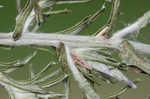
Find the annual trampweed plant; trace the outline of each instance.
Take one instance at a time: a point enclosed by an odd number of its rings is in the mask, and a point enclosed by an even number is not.
[[[135,78],[133,82],[122,72],[125,72],[132,69],[133,72],[143,73],[146,75],[150,75],[150,65],[149,60],[137,53],[150,54],[150,45],[144,44],[133,40],[128,38],[131,34],[136,32],[145,27],[149,24],[150,20],[150,11],[147,11],[144,15],[128,26],[122,29],[115,32],[114,29],[116,21],[118,16],[118,12],[120,4],[120,0],[106,0],[104,4],[99,10],[92,15],[86,17],[78,23],[71,27],[65,30],[59,31],[55,33],[37,33],[37,31],[47,20],[52,14],[69,13],[74,13],[67,9],[59,10],[56,11],[51,8],[55,5],[67,4],[70,5],[78,3],[87,3],[93,0],[26,0],[26,4],[22,7],[21,0],[16,0],[16,6],[18,14],[16,18],[16,25],[14,31],[9,33],[0,33],[0,43],[1,47],[5,47],[28,46],[34,47],[38,50],[47,52],[53,57],[55,57],[56,61],[50,61],[39,73],[35,73],[31,63],[30,66],[30,78],[23,81],[19,81],[14,79],[9,76],[9,73],[15,72],[18,69],[20,69],[28,63],[38,54],[36,50],[30,55],[26,57],[22,60],[18,60],[7,62],[0,62],[0,85],[4,87],[8,93],[11,99],[52,99],[55,97],[66,99],[70,99],[71,87],[72,79],[79,87],[83,95],[83,99],[119,99],[119,96],[128,90],[132,88],[137,88],[137,84],[140,80]],[[84,36],[78,35],[80,32],[97,19],[97,17],[101,16],[106,9],[105,4],[109,2],[113,3],[111,11],[110,16],[106,24],[102,27],[95,33],[90,36]],[[124,87],[119,89],[121,90],[115,93],[110,96],[104,96],[97,93],[95,89],[95,85],[100,86],[101,82],[112,83],[116,83],[118,82],[123,83]],[[61,83],[65,86],[63,92],[55,92],[48,89],[60,83]],[[58,67],[55,71],[43,76],[43,73],[57,65]],[[51,79],[55,77],[52,81],[46,82]],[[43,46],[47,46],[49,48],[43,48]]]

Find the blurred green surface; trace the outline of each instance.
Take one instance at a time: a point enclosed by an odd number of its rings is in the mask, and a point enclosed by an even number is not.
[[[103,4],[103,0],[94,0],[91,2],[83,4],[63,5],[58,5],[53,8],[57,10],[59,9],[63,9],[67,8],[72,10],[72,12],[68,14],[64,14],[54,15],[50,16],[46,23],[41,27],[39,31],[46,32],[54,32],[62,30],[67,28],[73,25],[85,17],[96,12],[99,8],[100,9]],[[133,22],[147,11],[150,9],[150,0],[119,0],[121,1],[120,10],[120,15],[117,22],[117,27],[116,25],[115,30],[121,29],[122,28],[132,23]],[[14,30],[15,24],[16,11],[15,4],[15,0],[0,0],[0,5],[3,5],[4,7],[0,9],[0,32],[9,32]],[[140,77],[145,79],[145,80],[137,85],[139,87],[136,89],[132,89],[126,93],[120,98],[123,99],[146,99],[147,96],[150,95],[150,77],[134,73],[134,74],[129,71],[127,75],[131,78],[129,79],[135,79],[135,78],[140,76]],[[0,49],[0,60],[8,60],[12,58],[17,59],[25,57],[27,55],[31,54],[34,50],[34,48],[28,47],[17,47],[10,50],[6,50]],[[104,14],[104,16],[100,16],[94,23],[88,26],[89,27],[82,32],[80,33],[83,35],[89,35],[95,32],[106,23],[107,19],[108,19],[111,7],[111,3],[107,3],[106,6],[106,10]],[[47,53],[45,52],[38,52],[38,55],[34,58],[32,62],[34,66],[35,71],[37,72],[47,64],[52,57]],[[111,85],[107,84],[103,84],[99,89],[97,89],[100,94],[103,95],[110,95],[115,91],[120,88],[120,84]],[[139,41],[150,44],[150,29],[148,25],[148,27],[141,30],[139,35],[138,38]],[[28,77],[29,77],[28,68],[28,66],[26,66],[19,70],[18,70],[14,73],[12,73],[12,77],[16,78],[17,79],[22,80]],[[71,95],[72,99],[78,99],[82,98],[79,96],[81,96],[80,92],[75,84],[73,84],[73,90]],[[0,99],[8,99],[7,97],[7,93],[2,89],[4,88],[0,88]]]

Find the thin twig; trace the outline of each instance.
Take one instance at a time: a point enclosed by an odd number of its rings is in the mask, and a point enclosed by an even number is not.
[[[104,36],[104,34],[109,33],[107,32],[112,32],[114,28],[116,20],[117,20],[118,12],[120,4],[120,0],[113,0],[113,5],[110,17],[106,25],[101,29],[96,32],[97,36],[96,34],[96,37]],[[109,34],[107,34],[107,35],[108,35]]]
[[[24,25],[28,17],[28,15],[29,15],[32,8],[32,4],[31,0],[28,0],[24,8],[19,14],[16,19],[16,24],[12,37],[15,42],[16,40],[20,39],[21,35],[22,36]]]
[[[65,0],[67,1],[59,1],[55,3],[58,4],[68,4],[81,3],[85,3],[93,0],[69,0],[71,1],[67,0],[69,1]]]

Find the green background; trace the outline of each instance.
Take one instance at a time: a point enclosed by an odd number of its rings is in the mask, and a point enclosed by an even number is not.
[[[85,17],[96,12],[99,8],[100,9],[103,4],[104,0],[94,0],[91,2],[82,4],[62,5],[58,5],[54,7],[54,10],[57,10],[67,8],[71,10],[73,11],[69,14],[51,15],[45,24],[40,28],[39,32],[56,32],[67,28],[73,25]],[[130,24],[135,21],[147,11],[150,9],[150,0],[120,0],[121,4],[120,5],[120,16],[119,16],[115,30],[118,30]],[[0,5],[3,5],[4,7],[0,9],[0,32],[12,32],[15,26],[16,9],[16,5],[15,0],[0,0]],[[121,95],[121,99],[146,99],[146,97],[150,95],[150,77],[143,75],[137,74],[130,71],[129,71],[127,75],[129,75],[130,79],[134,79],[138,77],[145,79],[144,81],[136,85],[139,87],[136,89],[132,89],[130,90],[122,96]],[[34,48],[28,47],[17,47],[10,50],[8,50],[0,49],[0,61],[4,61],[12,59],[21,59],[27,55],[31,54],[33,52]],[[103,16],[100,16],[95,22],[90,25],[80,34],[84,35],[89,35],[95,32],[106,23],[109,16],[112,3],[106,3],[106,10]],[[32,63],[34,66],[35,71],[37,72],[47,64],[53,57],[50,57],[49,53],[39,51],[37,56],[33,59]],[[121,84],[110,85],[108,84],[104,84],[98,89],[97,89],[100,94],[103,95],[110,95],[115,91],[120,88]],[[146,43],[150,43],[150,32],[149,34],[150,28],[150,24],[149,26],[141,30],[139,35],[138,36],[138,41]],[[26,66],[21,69],[16,71],[16,72],[10,75],[16,79],[21,80],[25,79],[30,76],[29,75],[28,70],[28,66]],[[80,92],[75,84],[73,84],[73,90],[71,95],[72,99],[80,99]],[[0,99],[8,99],[7,94],[3,89],[4,88],[0,88]],[[59,90],[60,86],[56,89]]]

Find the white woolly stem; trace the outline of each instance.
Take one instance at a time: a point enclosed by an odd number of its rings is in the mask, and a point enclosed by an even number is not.
[[[100,98],[94,91],[91,87],[91,86],[88,82],[78,70],[75,65],[73,60],[70,54],[70,50],[68,46],[65,45],[66,52],[67,58],[67,60],[68,66],[72,73],[75,80],[78,82],[79,86],[83,91],[86,95],[87,97],[87,99],[100,99]]]
[[[133,41],[129,41],[137,51],[147,54],[150,54],[150,45],[138,42]]]
[[[16,7],[18,14],[21,10],[21,0],[16,0]]]
[[[114,33],[114,35],[110,38],[113,40],[120,38],[122,38],[127,35],[136,32],[134,31],[138,31],[143,28],[149,23],[150,19],[150,10],[143,15],[145,16],[143,16],[137,20],[137,21],[130,25],[121,30],[117,31],[119,32]]]
[[[112,43],[108,41],[110,40],[105,40],[101,38],[98,38],[86,36],[80,36],[66,35],[56,34],[40,33],[35,33],[29,32],[31,33],[24,33],[21,38],[17,41],[15,41],[11,40],[11,33],[0,33],[0,45],[18,46],[25,45],[30,45],[47,46],[58,46],[59,44],[59,42],[63,42],[69,46],[72,47],[111,47],[115,48],[115,46],[111,44]]]
[[[23,34],[22,38],[21,39],[17,41],[13,41],[11,38],[11,33],[0,33],[0,45],[13,46],[22,46],[29,45],[46,46],[55,46],[55,47],[59,46],[60,41],[61,42],[65,42],[64,43],[71,47],[89,48],[90,47],[97,48],[102,47],[117,48],[118,50],[119,43],[123,41],[125,39],[118,39],[118,42],[113,41],[104,39],[100,37],[98,38],[87,36],[83,36],[65,35],[59,34],[43,33],[37,33],[29,32],[31,33],[27,33]],[[150,45],[138,42],[130,41],[129,41],[137,51],[144,53],[150,54]]]

